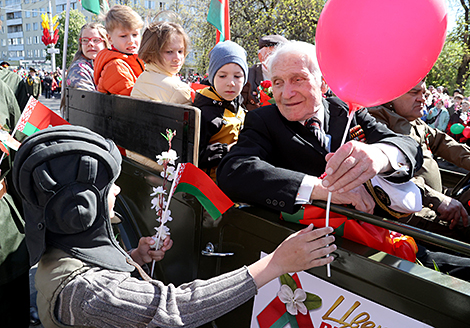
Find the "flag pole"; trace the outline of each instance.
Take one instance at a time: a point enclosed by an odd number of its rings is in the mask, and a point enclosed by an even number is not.
[[[329,225],[330,208],[331,202],[332,192],[328,192],[328,196],[327,200],[326,211],[325,226],[328,227]],[[344,131],[340,147],[345,143],[348,131],[352,120],[353,115],[353,111],[348,114],[348,120],[345,131]],[[331,277],[331,267],[329,262],[327,265],[327,277]],[[329,255],[328,253],[327,258]]]

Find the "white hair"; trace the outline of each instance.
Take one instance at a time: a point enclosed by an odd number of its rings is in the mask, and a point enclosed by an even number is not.
[[[279,44],[267,59],[267,66],[269,78],[271,78],[271,74],[272,68],[277,62],[279,58],[286,54],[293,55],[297,55],[302,58],[310,72],[314,77],[316,81],[320,84],[321,80],[322,74],[319,67],[316,55],[316,47],[312,44],[300,41],[289,40],[289,41]]]

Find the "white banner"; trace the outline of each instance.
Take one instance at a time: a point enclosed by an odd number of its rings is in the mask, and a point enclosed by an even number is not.
[[[316,295],[311,297],[318,301],[317,295],[321,300],[321,305],[317,308],[308,310],[307,315],[300,318],[301,314],[293,315],[286,310],[286,304],[277,297],[281,287],[281,279],[276,279],[261,288],[255,298],[252,316],[251,328],[331,328],[354,327],[370,328],[401,327],[413,328],[432,327],[366,299],[305,272],[300,272],[293,276],[300,283],[301,287],[305,292]],[[294,302],[296,296],[292,293]],[[267,254],[262,253],[262,257]]]

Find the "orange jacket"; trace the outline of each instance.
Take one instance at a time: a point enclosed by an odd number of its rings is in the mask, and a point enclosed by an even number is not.
[[[137,57],[137,54],[132,55],[128,55],[115,50],[103,49],[105,50],[100,51],[94,61],[94,79],[98,92],[130,96],[130,94],[137,78],[144,70],[145,66],[143,61]]]

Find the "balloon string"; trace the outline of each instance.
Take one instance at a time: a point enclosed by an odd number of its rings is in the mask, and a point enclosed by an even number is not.
[[[341,147],[345,142],[349,129],[352,119],[354,111],[349,111],[348,117],[348,121],[342,139],[340,146]],[[328,192],[328,195],[326,209],[326,213],[325,224],[327,228],[329,226],[330,208],[331,202],[332,192]],[[327,265],[327,277],[331,277],[331,267],[329,262]],[[329,253],[327,257],[330,255]]]

